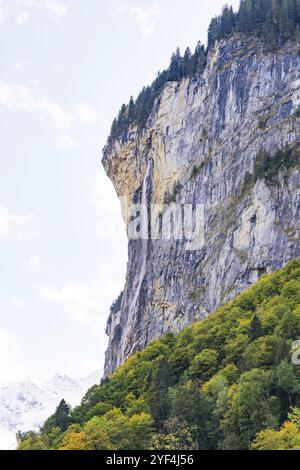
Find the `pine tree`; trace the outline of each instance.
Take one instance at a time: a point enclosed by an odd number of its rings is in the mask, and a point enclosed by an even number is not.
[[[237,29],[241,32],[246,34],[250,34],[252,27],[252,8],[251,0],[242,0],[240,4],[240,7],[238,13],[238,25]]]
[[[219,40],[220,38],[221,31],[220,30],[220,21],[219,17],[216,17],[212,19],[208,30],[208,43],[209,47],[213,46],[215,42]]]
[[[62,400],[57,408],[56,412],[55,413],[55,421],[56,427],[60,428],[62,431],[66,430],[68,426],[70,423],[70,413],[71,409],[69,405],[67,404],[65,400]]]
[[[193,73],[198,73],[202,74],[205,68],[206,64],[206,60],[207,54],[204,45],[202,45],[199,41],[198,43],[195,51],[194,58],[193,69]]]
[[[130,124],[134,122],[135,118],[135,105],[133,97],[131,96],[128,109],[128,121]]]
[[[220,33],[221,37],[225,37],[232,33],[234,31],[235,23],[235,16],[232,7],[229,8],[227,5],[223,8],[222,16],[221,14],[220,29]]]
[[[54,414],[47,420],[42,428],[43,432],[51,432],[54,428],[58,428],[63,432],[66,430],[71,423],[71,407],[67,404],[65,400],[63,399],[58,406]]]
[[[128,113],[126,104],[123,104],[120,110],[117,120],[117,127],[119,135],[123,135],[126,131],[128,126]]]
[[[164,358],[162,358],[154,375],[151,382],[150,389],[150,404],[151,412],[155,422],[157,429],[161,429],[164,423],[169,416],[170,410],[169,388],[171,387],[172,381],[171,374],[171,370],[168,361]]]
[[[249,334],[251,339],[251,340],[255,341],[256,340],[262,336],[262,327],[261,322],[258,316],[255,314],[252,319],[251,321]]]
[[[111,127],[110,138],[114,139],[118,137],[118,125],[116,117],[113,122]]]
[[[190,48],[188,47],[185,52],[185,53],[183,57],[183,66],[182,64],[183,70],[183,76],[186,77],[190,76],[192,72],[192,65],[191,56],[192,56]]]
[[[176,417],[183,420],[187,423],[189,431],[194,438],[195,448],[197,450],[204,449],[207,442],[207,436],[206,423],[208,411],[208,406],[202,393],[199,384],[196,382],[189,381],[185,386],[179,387],[176,390],[172,390],[171,403],[171,416]]]
[[[175,54],[174,52],[171,58],[171,61],[169,69],[168,80],[171,81],[178,81],[183,77],[182,64],[182,60],[179,47],[178,49],[177,47]]]

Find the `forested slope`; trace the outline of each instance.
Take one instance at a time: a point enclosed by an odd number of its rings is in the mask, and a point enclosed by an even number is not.
[[[62,450],[89,449],[224,449],[283,449],[300,448],[300,367],[292,363],[292,343],[300,337],[300,260],[295,260],[276,273],[262,277],[257,284],[240,295],[232,302],[222,306],[208,318],[185,329],[176,336],[170,334],[153,343],[144,351],[133,356],[100,385],[92,387],[83,399],[80,406],[72,410],[62,401],[57,412],[47,421],[39,434],[31,433],[19,436],[19,449],[58,449]]]

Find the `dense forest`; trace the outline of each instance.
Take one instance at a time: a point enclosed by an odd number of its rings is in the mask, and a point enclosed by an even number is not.
[[[208,51],[213,46],[215,42],[238,33],[261,38],[269,45],[273,47],[283,44],[286,40],[300,41],[300,0],[241,0],[239,10],[235,13],[231,7],[225,6],[221,15],[214,18],[211,22],[208,32],[208,44],[207,49],[199,42],[194,53],[188,47],[182,57],[179,49],[172,55],[170,65],[168,69],[158,74],[152,85],[144,88],[135,101],[132,96],[129,105],[123,104],[117,118],[113,122],[109,141],[119,138],[124,139],[131,125],[136,125],[139,131],[144,129],[154,105],[156,99],[160,94],[166,82],[176,81],[202,74],[205,68]]]
[[[107,379],[89,390],[78,407],[72,410],[63,400],[53,416],[49,418],[39,433],[18,434],[19,449],[100,450],[129,450],[152,449],[156,450],[221,449],[294,449],[300,447],[300,366],[292,363],[292,343],[300,337],[300,260],[295,260],[278,272],[261,277],[258,283],[240,295],[229,304],[225,304],[205,320],[187,328],[176,336],[170,334],[154,342],[143,351],[134,355]]]

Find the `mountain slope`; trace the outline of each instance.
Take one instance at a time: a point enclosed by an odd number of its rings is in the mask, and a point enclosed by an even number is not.
[[[19,449],[55,448],[64,449],[190,449],[248,449],[257,438],[256,446],[266,446],[260,431],[274,434],[293,412],[295,423],[300,413],[300,366],[292,364],[292,342],[300,338],[300,260],[295,260],[276,273],[262,276],[258,283],[240,295],[233,301],[220,307],[213,315],[181,331],[176,337],[172,333],[154,342],[143,351],[134,355],[100,385],[90,389],[79,406],[67,416],[68,426],[66,430],[44,428],[40,435],[30,434],[24,437]],[[294,428],[296,446],[300,437],[300,425],[289,422],[287,429]]]
[[[16,440],[15,436],[18,431],[38,430],[42,426],[49,414],[53,413],[60,401],[64,398],[73,406],[79,403],[83,395],[89,387],[99,382],[101,373],[97,372],[83,379],[78,380],[72,379],[65,375],[64,376],[57,374],[50,380],[44,383],[37,384],[29,379],[24,381],[0,386],[0,449],[4,450],[16,447]]]
[[[188,49],[182,58],[179,49],[173,54],[170,67],[159,75],[150,87],[145,87],[136,100],[122,106],[103,152],[103,165],[120,199],[129,240],[129,260],[124,291],[113,304],[107,325],[109,339],[103,383],[87,392],[80,406],[71,411],[63,402],[38,433],[30,432],[21,438],[19,449],[89,450],[106,449],[233,449],[298,448],[300,444],[300,389],[298,361],[291,344],[300,336],[299,286],[300,226],[300,58],[299,49],[300,27],[300,0],[241,0],[238,13],[227,7],[210,24],[207,49],[199,43],[193,55]]]

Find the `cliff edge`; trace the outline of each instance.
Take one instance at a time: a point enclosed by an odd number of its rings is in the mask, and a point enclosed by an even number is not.
[[[191,249],[186,236],[164,239],[160,236],[129,240],[127,277],[123,294],[112,311],[107,324],[109,346],[106,354],[105,377],[134,352],[142,349],[153,340],[171,331],[176,333],[189,324],[207,316],[222,303],[230,300],[265,274],[277,270],[293,259],[300,256],[300,174],[299,170],[300,150],[300,63],[299,46],[291,42],[273,51],[258,39],[235,35],[219,42],[209,50],[205,72],[190,79],[166,83],[154,106],[143,132],[132,126],[123,139],[110,140],[104,150],[103,165],[114,186],[121,201],[124,221],[129,231],[132,220],[131,204],[141,204],[147,208],[151,218],[149,225],[141,222],[140,233],[152,226],[161,227],[162,205],[190,206],[194,212],[198,206],[204,208],[204,237],[202,245],[197,249]]]

